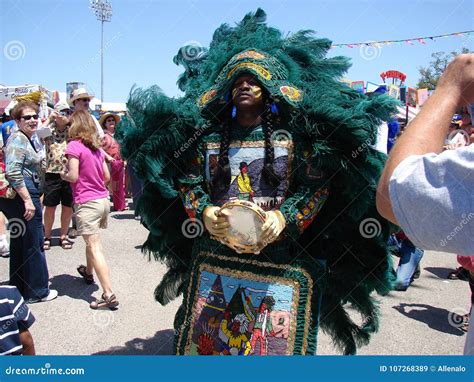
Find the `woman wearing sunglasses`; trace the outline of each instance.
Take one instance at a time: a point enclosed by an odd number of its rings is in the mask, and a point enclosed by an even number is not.
[[[0,209],[6,216],[9,221],[11,234],[10,251],[10,284],[16,286],[27,302],[43,302],[55,299],[58,295],[57,291],[48,288],[48,270],[43,247],[44,239],[40,198],[41,190],[40,180],[44,169],[45,160],[34,146],[31,139],[37,128],[38,122],[38,107],[32,102],[20,102],[12,111],[12,116],[16,121],[18,128],[9,138],[6,147],[6,178],[17,194],[14,199],[0,198]]]

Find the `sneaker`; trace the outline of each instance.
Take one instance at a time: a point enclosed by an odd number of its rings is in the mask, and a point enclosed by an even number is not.
[[[397,283],[394,288],[395,291],[406,291],[408,288],[408,286],[406,286],[400,283]]]
[[[413,280],[421,278],[420,277],[421,272],[420,268],[420,265],[418,264],[414,273],[412,277]]]
[[[57,290],[51,289],[49,289],[49,294],[44,297],[40,299],[30,299],[25,302],[32,304],[31,303],[47,302],[55,299],[56,297],[57,299],[58,294]]]
[[[58,293],[57,290],[51,289],[50,288],[48,295],[40,299],[39,302],[45,302],[53,300],[58,297]]]

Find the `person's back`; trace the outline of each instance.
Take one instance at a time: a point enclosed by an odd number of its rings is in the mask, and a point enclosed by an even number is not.
[[[93,150],[88,147],[80,140],[70,141],[67,147],[66,154],[69,156],[73,156],[79,160],[79,175],[77,181],[72,185],[74,200],[75,204],[82,204],[88,201],[98,199],[107,198],[108,192],[104,183],[104,174],[103,170],[104,154],[101,149]]]
[[[104,307],[115,310],[119,304],[112,290],[107,264],[102,251],[99,230],[107,228],[107,219],[110,209],[106,184],[111,178],[104,160],[105,154],[101,148],[102,144],[95,130],[95,125],[88,111],[80,110],[73,113],[70,119],[71,125],[69,132],[70,141],[66,149],[68,160],[67,170],[61,173],[61,178],[66,181],[72,183],[78,234],[83,236],[87,248],[86,253],[87,265],[81,265],[76,269],[88,285],[94,283],[93,271],[95,270],[99,278],[103,291],[102,297],[91,303],[89,308],[96,309]]]

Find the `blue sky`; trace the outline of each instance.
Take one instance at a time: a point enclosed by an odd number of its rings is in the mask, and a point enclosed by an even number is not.
[[[399,39],[443,34],[474,29],[474,4],[472,0],[393,1],[377,0],[314,1],[304,0],[202,1],[192,0],[112,0],[114,12],[111,23],[105,23],[104,99],[109,102],[125,102],[132,84],[145,87],[157,84],[170,96],[180,95],[175,81],[183,69],[173,64],[172,59],[180,47],[191,41],[207,47],[215,29],[223,22],[232,23],[239,21],[247,12],[262,7],[267,13],[267,23],[287,33],[303,29],[314,29],[319,37],[327,37],[335,43],[344,43]],[[0,85],[41,84],[51,90],[65,91],[66,82],[75,81],[85,82],[92,93],[100,97],[100,22],[96,20],[87,0],[0,0],[0,39],[2,50],[0,73]],[[352,58],[353,65],[346,77],[354,80],[381,82],[380,73],[394,68],[407,74],[407,85],[415,85],[418,79],[418,67],[428,65],[432,52],[458,50],[463,47],[473,49],[474,35],[470,38],[454,37],[430,41],[425,45],[386,46],[381,48],[374,59],[369,60],[357,49],[339,48],[330,50],[329,55],[345,55]],[[20,50],[7,52],[14,42]]]

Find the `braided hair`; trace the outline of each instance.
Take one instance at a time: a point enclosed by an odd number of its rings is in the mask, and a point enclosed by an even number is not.
[[[272,140],[273,133],[274,115],[271,109],[272,101],[270,97],[267,97],[265,101],[265,106],[263,116],[263,130],[265,142],[265,153],[263,170],[262,174],[266,183],[273,187],[277,187],[281,180],[275,172],[273,164],[275,158],[273,145]]]
[[[225,119],[222,124],[222,137],[220,145],[219,156],[217,166],[212,181],[213,188],[217,190],[219,189],[223,189],[229,186],[231,181],[231,170],[229,161],[228,157],[230,144],[230,135],[232,120],[231,112],[226,113]]]
[[[272,141],[274,117],[271,109],[272,99],[267,96],[265,100],[265,105],[262,117],[263,130],[265,143],[265,150],[264,163],[262,175],[266,183],[273,187],[277,187],[281,180],[275,172],[273,165],[274,159],[274,149]],[[226,112],[222,126],[222,136],[217,167],[212,180],[213,189],[224,189],[230,185],[231,179],[231,170],[228,156],[229,152],[232,120],[231,108],[228,108],[228,112]]]

